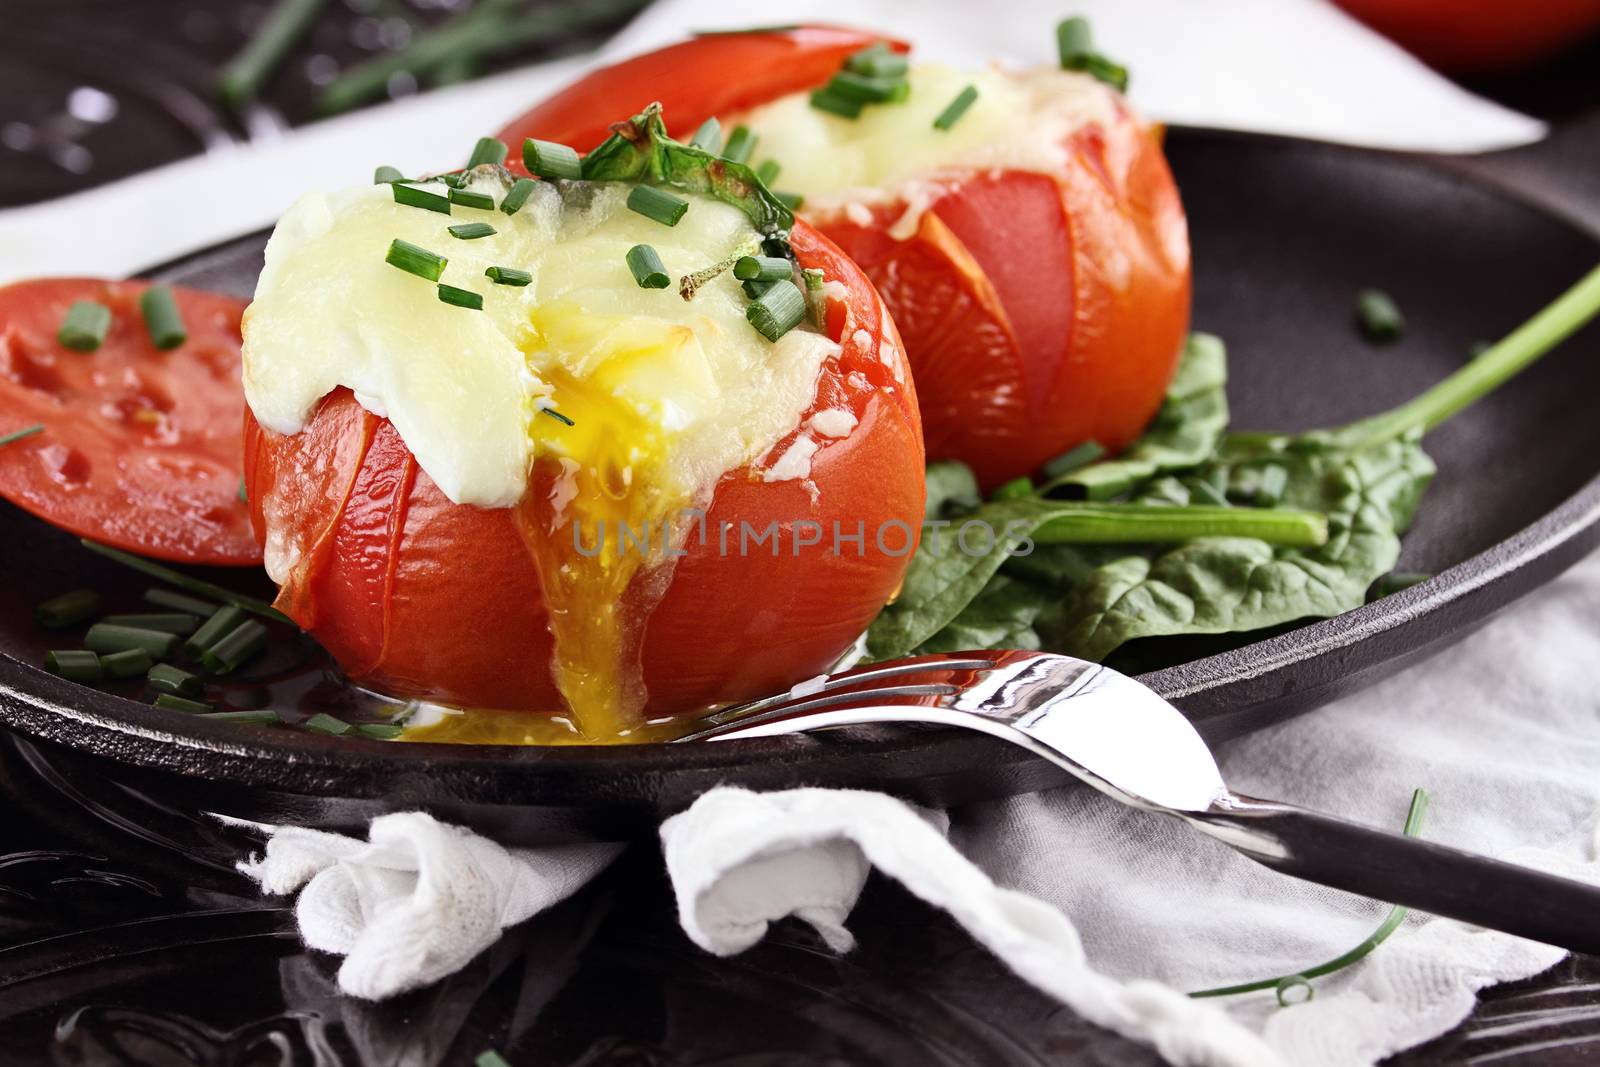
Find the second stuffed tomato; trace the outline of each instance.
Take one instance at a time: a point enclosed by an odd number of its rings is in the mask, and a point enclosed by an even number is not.
[[[877,285],[904,339],[916,378],[929,458],[957,458],[971,465],[986,488],[1035,471],[1052,458],[1089,441],[1113,452],[1131,444],[1158,408],[1189,324],[1190,260],[1184,214],[1155,128],[1137,118],[1117,91],[1082,73],[1053,69],[967,72],[913,64],[889,100],[836,107],[813,97],[866,48],[886,46],[873,35],[822,26],[789,30],[704,36],[596,71],[522,116],[501,134],[515,146],[527,136],[584,147],[604,135],[608,118],[659,99],[682,136],[715,117],[724,135],[743,125],[751,136],[740,147],[775,188],[801,197],[800,214],[841,247]],[[942,128],[934,122],[970,87],[975,96],[955,121]],[[889,56],[905,47],[889,41]]]

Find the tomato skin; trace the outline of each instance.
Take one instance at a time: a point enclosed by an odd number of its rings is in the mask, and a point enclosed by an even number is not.
[[[1117,452],[1136,439],[1160,405],[1188,328],[1191,287],[1190,252],[1181,201],[1161,149],[1161,130],[1143,123],[1119,102],[1112,122],[1083,128],[1069,139],[1069,165],[1058,175],[1023,170],[976,172],[946,180],[908,238],[890,234],[907,209],[903,202],[877,203],[865,224],[841,214],[806,218],[842,248],[877,285],[907,346],[917,385],[928,457],[969,463],[987,491],[1089,440]],[[594,75],[540,104],[508,128],[509,133],[553,139],[563,131],[598,129],[630,111],[628,85],[657,86],[666,54],[694,45],[696,73],[674,87],[667,115],[677,129],[692,129],[714,114],[728,121],[736,112],[827,81],[839,63],[807,65],[810,83],[749,81],[752,68],[730,38],[701,38],[605,68],[603,93],[585,91]],[[811,28],[756,39],[805,35]]]
[[[765,482],[752,467],[729,472],[718,483],[705,517],[706,542],[691,533],[664,595],[646,622],[641,658],[651,714],[676,712],[767,693],[823,671],[861,632],[899,585],[922,517],[924,460],[916,402],[898,340],[870,284],[826,238],[800,223],[791,236],[799,260],[846,284],[846,296],[830,303],[830,330],[842,352],[825,364],[812,411],[847,406],[860,421],[851,435],[819,441],[810,469],[815,496],[799,481]],[[329,395],[300,434],[280,435],[246,422],[247,478],[258,537],[277,529],[280,545],[266,554],[283,580],[277,605],[321,641],[354,679],[390,693],[472,706],[550,711],[562,707],[549,670],[553,652],[540,583],[511,511],[452,504],[420,468],[388,422],[361,409],[346,389]],[[787,530],[799,519],[868,530],[865,556],[831,553],[831,539],[796,554],[788,532],[779,551],[738,551],[739,523],[761,530],[775,519]],[[876,553],[871,538],[878,525],[899,522],[911,533],[904,554]],[[725,523],[735,531],[725,554],[716,535]],[[799,429],[764,458],[781,456]],[[885,538],[891,552],[902,548],[892,533]]]
[[[0,435],[39,423],[45,431],[0,448],[0,497],[65,530],[134,552],[170,561],[218,565],[253,565],[261,559],[238,489],[241,466],[239,433],[244,407],[240,384],[240,322],[245,302],[227,296],[180,288],[172,290],[190,338],[175,349],[161,352],[150,341],[138,304],[149,283],[79,278],[27,280],[0,288]],[[112,310],[112,324],[98,350],[84,353],[62,347],[56,336],[69,307],[78,300],[98,301]]]
[[[518,118],[497,135],[512,148],[506,165],[525,175],[519,149],[527,136],[558,142],[585,153],[606,138],[613,123],[627,119],[655,100],[663,104],[664,116],[685,138],[708,116],[745,110],[777,97],[824,82],[837,71],[847,56],[878,41],[886,41],[895,51],[906,52],[908,45],[876,33],[813,24],[786,31],[703,35],[591,72]]]
[[[1453,75],[1482,75],[1509,72],[1546,59],[1600,30],[1600,3],[1595,0],[1388,0],[1337,0],[1340,7],[1437,69]]]

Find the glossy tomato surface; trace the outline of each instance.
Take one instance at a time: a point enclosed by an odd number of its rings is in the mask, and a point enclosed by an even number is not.
[[[829,241],[801,223],[791,236],[798,259],[846,285],[829,303],[828,332],[842,347],[823,367],[812,411],[846,407],[859,421],[843,438],[818,437],[808,480],[764,481],[760,463],[724,474],[706,511],[706,539],[691,534],[643,631],[642,666],[650,713],[673,713],[765,694],[821,672],[857,637],[899,585],[922,519],[924,458],[915,398],[899,341],[872,286]],[[562,707],[550,671],[553,648],[538,576],[511,511],[452,504],[423,472],[390,423],[361,409],[349,392],[341,389],[325,399],[305,430],[284,436],[247,422],[246,463],[253,519],[282,586],[277,605],[324,644],[354,679],[391,693],[482,707],[551,710]],[[737,540],[724,552],[714,531],[744,522],[761,531],[778,522],[781,540],[741,551]],[[818,543],[795,550],[794,531],[806,522],[825,532]],[[865,530],[863,547],[832,537],[836,522],[846,535]],[[805,424],[775,446],[766,461],[783,454]]]
[[[1600,0],[1336,0],[1342,8],[1441,71],[1460,76],[1510,72],[1559,53],[1600,30]]]
[[[261,554],[238,494],[242,460],[239,436],[244,407],[240,378],[240,324],[244,303],[235,298],[180,288],[173,291],[189,339],[169,351],[154,347],[138,305],[147,284],[82,278],[30,280],[0,288],[0,436],[39,424],[43,431],[0,448],[0,497],[75,534],[163,560],[240,566],[259,563]],[[97,302],[112,312],[104,343],[92,352],[62,346],[57,335],[70,306],[80,300]]]
[[[1012,170],[975,172],[939,181],[934,198],[903,233],[904,201],[878,202],[867,221],[839,214],[806,218],[839,245],[879,287],[903,339],[915,374],[929,458],[955,458],[971,464],[986,490],[1024,474],[1087,440],[1117,452],[1136,439],[1159,406],[1188,329],[1191,270],[1186,224],[1177,190],[1161,149],[1160,130],[1142,122],[1118,100],[1112,122],[1084,126],[1069,139],[1066,167],[1058,173]],[[646,99],[668,99],[667,119],[676,130],[692,130],[712,115],[733,122],[740,111],[828,81],[848,53],[874,39],[862,32],[849,45],[838,30],[804,27],[789,31],[699,38],[596,71],[522,116],[501,134],[515,144],[526,135],[578,144]],[[791,56],[781,76],[749,61],[756,52]]]

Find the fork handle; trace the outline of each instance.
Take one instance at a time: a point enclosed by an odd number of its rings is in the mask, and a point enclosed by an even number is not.
[[[1600,887],[1289,805],[1234,795],[1209,811],[1176,813],[1198,828],[1269,868],[1309,881],[1583,953],[1600,953]]]

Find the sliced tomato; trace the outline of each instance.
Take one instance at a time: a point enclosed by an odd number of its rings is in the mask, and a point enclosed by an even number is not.
[[[605,139],[612,123],[628,119],[653,101],[662,103],[665,117],[684,137],[708,117],[746,110],[772,99],[828,81],[849,55],[882,40],[897,51],[908,51],[908,44],[866,31],[816,25],[776,31],[704,35],[591,72],[520,117],[498,135],[512,147],[510,166],[521,169],[520,147],[527,136],[566,144],[583,153]]]
[[[171,561],[221,565],[257,565],[261,559],[239,491],[242,463],[240,440],[244,403],[240,380],[240,324],[245,302],[231,297],[180,288],[174,291],[189,339],[173,350],[158,350],[150,340],[138,303],[148,283],[76,278],[27,281],[0,288],[0,435],[41,424],[45,430],[0,448],[0,497],[65,530],[131,551]],[[111,327],[98,350],[83,353],[62,346],[56,336],[69,307],[78,299],[99,302],[112,310]]]

